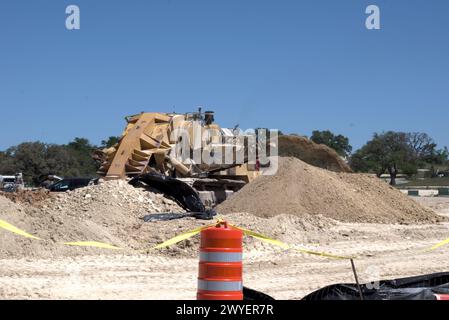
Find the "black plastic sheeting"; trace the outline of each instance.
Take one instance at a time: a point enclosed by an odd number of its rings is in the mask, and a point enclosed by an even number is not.
[[[243,287],[243,296],[244,296],[243,300],[254,301],[270,301],[275,300],[275,299],[268,295],[264,293],[245,287]]]
[[[160,213],[150,214],[143,217],[144,222],[166,221],[184,218],[185,217],[193,217],[197,219],[208,220],[209,220],[213,219],[213,215],[210,213],[213,211],[209,211],[205,212],[197,212],[175,213]]]
[[[216,215],[215,211],[206,209],[195,189],[189,185],[175,178],[174,178],[160,174],[152,173],[140,175],[132,179],[129,183],[135,186],[142,182],[151,187],[158,190],[175,201],[184,209],[189,213],[183,214],[178,214],[174,213],[166,214],[155,214],[149,215],[144,218],[145,221],[154,221],[171,220],[191,216],[200,219],[210,220]]]
[[[364,300],[436,300],[435,294],[449,294],[449,272],[412,277],[391,280],[379,281],[376,289],[376,283],[362,284],[361,289],[363,294]],[[356,284],[335,284],[321,289],[306,296],[301,300],[360,300],[360,294]]]

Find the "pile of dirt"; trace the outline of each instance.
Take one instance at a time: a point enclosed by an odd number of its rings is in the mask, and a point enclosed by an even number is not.
[[[148,231],[139,233],[139,229],[144,223],[142,219],[144,215],[159,212],[185,212],[172,200],[167,198],[162,194],[141,188],[135,188],[124,181],[108,181],[100,184],[79,189],[69,192],[57,194],[42,201],[39,206],[32,205],[25,203],[15,203],[0,195],[0,218],[17,227],[46,241],[38,241],[24,238],[0,229],[0,256],[50,256],[81,253],[87,253],[83,248],[74,248],[62,245],[63,242],[84,241],[95,241],[104,242],[127,248],[138,248],[147,247],[151,236]],[[158,236],[155,231],[153,237]],[[94,248],[89,251],[96,252]]]
[[[299,216],[315,215],[320,214],[326,217],[345,222],[394,223],[432,223],[442,220],[433,211],[424,208],[414,201],[372,175],[345,173],[336,173],[309,165],[296,158],[280,158],[278,171],[275,175],[258,177],[253,183],[247,185],[229,199],[217,207],[218,213],[246,212],[263,217],[270,217],[282,214],[291,214]]]
[[[185,212],[174,200],[168,198],[163,194],[153,189],[147,189],[144,187],[135,188],[124,180],[118,180],[104,181],[100,180],[99,184],[86,187],[58,194],[42,204],[44,211],[58,210],[69,215],[76,213],[77,217],[84,216],[83,212],[90,212],[101,211],[107,208],[113,211],[118,209],[129,214],[134,216],[152,213],[171,212]]]
[[[63,242],[82,241],[95,241],[108,243],[127,249],[118,253],[131,254],[146,252],[167,256],[196,256],[198,252],[199,240],[198,236],[160,251],[149,251],[153,246],[188,230],[213,223],[213,221],[197,220],[193,218],[186,218],[168,221],[144,222],[141,217],[152,212],[182,212],[181,208],[171,200],[160,194],[145,189],[135,188],[123,181],[111,181],[69,192],[58,194],[43,201],[39,207],[26,204],[14,203],[0,195],[0,218],[29,233],[43,239],[39,241],[25,238],[0,228],[0,258],[25,257],[51,258],[61,256],[70,256],[95,254],[117,254],[117,251],[105,251],[100,249],[64,246]],[[334,240],[335,235],[323,231],[336,223],[332,220],[316,216],[298,217],[287,215],[282,215],[267,219],[248,214],[236,213],[225,217],[229,222],[289,243],[316,243],[317,239],[322,239],[324,233],[329,240]],[[276,249],[271,246],[251,238],[245,238],[245,247],[271,251]]]
[[[279,156],[286,157],[295,157],[311,165],[336,172],[352,172],[352,171],[348,164],[338,155],[336,151],[323,144],[317,144],[307,138],[299,136],[286,135],[282,135],[278,137],[279,152]]]
[[[185,218],[177,220],[152,222],[144,223],[139,216],[121,209],[112,209],[107,206],[102,209],[98,206],[96,211],[73,211],[70,216],[65,210],[54,211],[48,208],[44,211],[35,207],[26,207],[13,203],[0,195],[0,219],[7,221],[17,227],[43,239],[39,240],[28,239],[4,230],[0,228],[0,258],[19,258],[24,257],[51,258],[63,256],[71,256],[109,254],[123,254],[148,253],[165,256],[190,257],[198,256],[199,236],[184,241],[161,250],[149,250],[154,246],[181,233],[201,226],[210,225],[214,221],[197,220],[193,218]],[[330,219],[315,216],[299,217],[288,215],[281,215],[267,219],[248,214],[237,213],[225,217],[231,223],[266,235],[288,243],[303,244],[314,244],[320,241],[328,241],[343,240],[343,237],[335,233],[327,232],[328,228],[334,226],[336,222]],[[63,242],[69,241],[99,241],[125,248],[125,251],[113,251],[91,248],[64,246]],[[272,246],[249,237],[245,237],[244,242],[248,250],[256,249],[260,252],[277,250]]]
[[[19,190],[15,192],[0,192],[0,195],[11,200],[12,202],[17,203],[22,203],[37,206],[52,195],[47,189],[38,189],[36,190]]]
[[[0,258],[23,257],[52,257],[62,255],[66,255],[77,254],[78,249],[66,246],[61,243],[77,239],[80,241],[89,239],[94,240],[100,239],[112,241],[117,240],[100,232],[93,226],[77,220],[73,218],[62,215],[45,213],[36,206],[31,206],[15,203],[0,195],[0,219],[16,227],[42,239],[43,240],[29,239],[0,228]]]
[[[118,253],[131,254],[146,252],[167,256],[197,256],[199,236],[159,251],[149,251],[154,246],[183,232],[214,222],[187,218],[169,221],[143,222],[143,215],[159,212],[184,212],[175,202],[154,190],[134,187],[123,181],[109,181],[92,186],[54,195],[40,202],[38,206],[27,203],[15,203],[0,195],[0,218],[42,239],[38,240],[28,239],[0,228],[0,258],[21,257],[31,257],[46,258],[95,254],[118,254],[117,251],[67,246],[63,242],[82,241],[95,241],[108,243],[127,249]],[[437,220],[434,214],[374,177],[363,175],[336,173],[310,166],[294,158],[281,158],[279,172],[274,176],[261,176],[217,208],[219,213],[235,212],[224,216],[230,222],[288,243],[301,244],[323,243],[344,240],[344,236],[334,230],[339,223],[333,219],[351,222],[391,222],[395,223],[432,222]],[[250,238],[245,238],[245,246],[250,252],[253,247],[260,252],[276,250],[271,246]]]

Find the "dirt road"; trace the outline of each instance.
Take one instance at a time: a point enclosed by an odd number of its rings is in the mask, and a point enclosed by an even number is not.
[[[197,265],[198,261],[194,258],[174,258],[156,255],[128,254],[118,254],[47,259],[2,259],[0,265],[0,298],[5,299],[195,299]],[[356,265],[362,282],[445,271],[449,271],[449,247],[443,247],[435,251],[423,252],[423,250],[444,239],[449,237],[449,223],[415,226],[341,223],[332,227],[330,231],[344,236],[345,240],[340,240],[334,243],[321,242],[315,247],[310,245],[306,248],[323,250],[337,254],[357,256]],[[266,293],[278,299],[298,299],[317,289],[330,284],[344,282],[353,282],[350,264],[348,260],[334,260],[287,251],[277,250],[265,245],[250,252],[245,252],[245,262],[244,281],[246,286]],[[421,201],[443,214],[447,215],[449,211],[449,198],[432,198]]]

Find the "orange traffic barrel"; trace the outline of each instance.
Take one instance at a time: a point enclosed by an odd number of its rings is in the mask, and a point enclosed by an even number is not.
[[[228,226],[226,222],[219,222],[216,226],[202,230],[201,235],[200,255],[197,300],[243,300],[242,267],[242,244],[243,234],[241,230],[235,229]]]

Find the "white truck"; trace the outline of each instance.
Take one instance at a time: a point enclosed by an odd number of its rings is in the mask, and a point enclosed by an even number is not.
[[[0,175],[0,191],[13,192],[18,190],[22,190],[24,188],[24,184],[23,177],[22,173],[18,173],[15,175]]]

